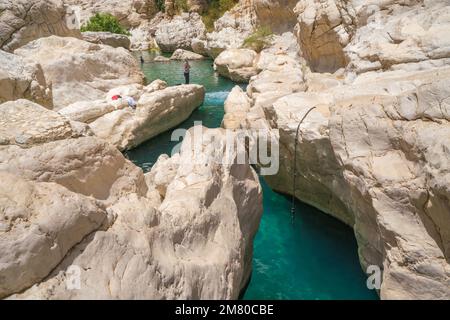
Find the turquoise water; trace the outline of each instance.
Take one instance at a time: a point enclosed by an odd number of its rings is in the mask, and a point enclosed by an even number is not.
[[[358,261],[356,240],[350,228],[316,209],[298,202],[296,216],[293,224],[290,212],[290,199],[271,190],[261,178],[264,195],[264,212],[259,231],[255,240],[254,262],[252,278],[242,298],[247,299],[378,299],[376,293],[367,289],[365,285],[366,279]],[[224,114],[223,104],[229,91],[234,87],[234,83],[215,74],[212,68],[212,60],[191,62],[191,82],[205,85],[207,92],[204,104],[177,128],[189,128],[197,121],[202,121],[203,125],[212,128],[220,126]],[[147,172],[161,154],[170,154],[172,149],[178,142],[170,142],[172,130],[163,134],[126,153],[128,157]],[[143,69],[149,82],[156,79],[166,80],[171,86],[184,82],[182,62],[151,63],[152,55],[144,52],[145,63]]]

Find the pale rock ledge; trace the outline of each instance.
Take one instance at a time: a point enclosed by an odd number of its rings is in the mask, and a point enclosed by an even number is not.
[[[131,149],[148,140],[176,126],[185,120],[203,103],[205,95],[205,87],[198,85],[184,85],[169,87],[162,80],[157,80],[145,87],[135,84],[112,89],[104,100],[84,101],[73,104],[59,111],[62,114],[73,120],[88,123],[95,135],[111,143],[121,150]],[[127,97],[132,97],[136,102],[136,109],[131,108],[126,101]],[[113,95],[121,95],[122,99],[115,101],[111,100]]]

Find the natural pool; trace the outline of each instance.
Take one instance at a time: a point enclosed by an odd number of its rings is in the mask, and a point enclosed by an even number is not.
[[[253,276],[242,299],[378,299],[377,293],[367,289],[365,275],[360,267],[357,254],[357,246],[352,230],[345,225],[314,208],[298,202],[296,216],[293,224],[290,212],[290,199],[271,190],[261,178],[264,194],[264,212],[259,231],[255,241]],[[203,125],[212,128],[220,126],[224,115],[223,104],[230,90],[236,85],[232,82],[215,74],[210,60],[191,62],[191,82],[204,85],[207,92],[204,104],[187,120],[177,128],[191,128],[195,121],[202,121]],[[173,129],[147,142],[135,149],[126,153],[129,158],[147,172],[162,153],[170,154],[172,149],[178,142],[170,142]],[[154,63],[150,62],[154,55],[146,52],[142,54],[146,62],[142,67],[149,82],[158,79],[165,80],[170,86],[184,82],[182,62]]]

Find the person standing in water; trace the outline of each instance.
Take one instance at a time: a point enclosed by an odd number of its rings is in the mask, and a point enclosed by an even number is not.
[[[141,64],[142,66],[145,62],[145,61],[142,55],[141,54],[140,59]]]
[[[185,83],[188,84],[190,83],[190,65],[187,59],[186,61],[185,59],[184,70]]]

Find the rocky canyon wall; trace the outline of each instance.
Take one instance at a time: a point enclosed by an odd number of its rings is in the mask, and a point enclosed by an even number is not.
[[[363,2],[359,1],[300,1],[295,10],[298,15],[296,31],[301,58],[295,58],[286,50],[263,50],[256,63],[262,71],[251,79],[245,96],[242,91],[234,90],[226,103],[225,128],[267,128],[280,139],[280,170],[277,175],[265,177],[272,188],[290,194],[336,217],[354,228],[358,243],[360,260],[364,270],[371,265],[379,266],[383,274],[380,296],[384,299],[448,299],[450,295],[450,261],[449,257],[450,231],[450,200],[449,104],[450,65],[448,59],[448,20],[450,5],[448,1]],[[301,128],[299,138],[295,141],[298,123],[312,107]],[[298,173],[297,182],[293,190],[293,165]],[[295,142],[299,150],[294,158]],[[243,104],[240,109],[236,104],[236,100]]]

